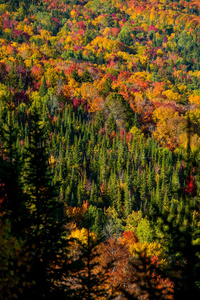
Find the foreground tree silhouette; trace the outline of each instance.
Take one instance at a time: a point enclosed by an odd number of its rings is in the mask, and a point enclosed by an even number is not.
[[[5,104],[0,117],[0,277],[2,278],[0,284],[0,299],[4,299],[21,298],[24,290],[30,283],[28,282],[26,277],[29,266],[29,252],[28,252],[24,241],[26,237],[26,233],[29,228],[29,218],[30,214],[28,209],[26,206],[26,195],[24,194],[21,181],[22,165],[17,145],[18,130],[15,118],[15,108],[13,102]]]
[[[30,278],[35,285],[31,295],[29,290],[29,298],[47,299],[51,298],[55,291],[58,293],[59,281],[62,275],[62,267],[65,257],[65,242],[66,232],[64,226],[65,220],[64,216],[63,203],[57,199],[58,197],[58,192],[57,185],[53,183],[52,174],[49,169],[45,137],[43,129],[40,122],[39,114],[35,106],[29,120],[30,136],[29,145],[25,151],[25,159],[24,178],[25,192],[29,198],[28,205],[31,212],[31,229],[27,238],[30,248],[32,248],[32,256]]]
[[[25,227],[28,228],[28,217],[29,213],[26,207],[26,198],[24,194],[23,195],[21,180],[22,165],[20,157],[19,150],[16,145],[17,143],[18,130],[16,121],[15,120],[15,111],[12,105],[5,107],[1,118],[0,137],[0,187],[1,185],[0,196],[1,201],[0,208],[0,212],[3,213],[4,217],[10,219],[11,225],[11,231],[14,236],[18,237],[23,238],[25,232]]]

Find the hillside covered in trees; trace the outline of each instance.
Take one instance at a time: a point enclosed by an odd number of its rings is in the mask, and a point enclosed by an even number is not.
[[[0,300],[66,299],[101,300],[113,299],[117,300],[132,299],[144,300],[181,299],[200,299],[200,2],[193,0],[125,0],[43,0],[6,1],[0,0],[0,279]]]

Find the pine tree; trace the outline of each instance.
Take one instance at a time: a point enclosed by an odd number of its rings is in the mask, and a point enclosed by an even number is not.
[[[108,133],[113,133],[111,132],[116,131],[117,127],[115,119],[112,113],[111,114],[109,118],[107,123],[107,127]]]
[[[28,218],[29,214],[26,205],[26,198],[23,192],[22,187],[21,179],[22,165],[19,150],[16,146],[17,139],[18,135],[18,126],[16,121],[14,117],[14,111],[8,108],[8,111],[4,110],[5,116],[1,121],[0,136],[0,148],[1,153],[0,160],[0,174],[1,194],[0,198],[3,199],[0,208],[2,213],[4,213],[4,217],[10,219],[11,227],[11,231],[14,236],[22,238],[25,234],[25,232],[28,228]]]
[[[24,84],[21,74],[20,75],[18,85],[18,89],[19,91],[23,91],[25,86],[25,82]]]
[[[39,91],[40,96],[43,97],[47,94],[48,89],[45,76],[44,74],[42,81]]]
[[[62,275],[62,265],[61,261],[65,252],[63,247],[64,239],[66,234],[64,228],[64,218],[63,203],[57,200],[58,194],[57,186],[53,182],[53,178],[51,172],[49,171],[47,151],[43,129],[40,124],[41,120],[38,112],[36,108],[33,108],[33,113],[30,118],[29,122],[30,130],[30,139],[28,148],[26,149],[25,158],[24,179],[25,191],[29,199],[28,203],[31,211],[31,229],[29,233],[28,242],[31,248],[35,249],[32,258],[32,267],[30,275],[33,281],[35,281],[36,285],[31,292],[30,298],[47,299],[56,288],[59,279]],[[30,289],[28,292],[30,295]]]

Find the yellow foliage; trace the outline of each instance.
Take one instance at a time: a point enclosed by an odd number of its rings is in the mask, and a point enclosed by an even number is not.
[[[181,98],[181,95],[177,94],[179,93],[174,92],[171,90],[167,90],[163,92],[163,96],[164,94],[170,102],[173,101],[177,102],[176,103],[180,102]]]
[[[156,39],[159,37],[160,37],[160,35],[157,31],[155,35]]]
[[[158,56],[162,57],[164,54],[164,52],[160,49],[158,49],[157,52],[157,56]]]
[[[74,18],[75,18],[77,14],[75,10],[73,9],[70,13],[71,17]]]
[[[6,32],[4,33],[11,34],[12,30],[13,29],[7,28],[3,30]]]
[[[168,120],[173,118],[174,117],[178,117],[178,112],[174,112],[173,109],[164,107],[162,107],[164,106],[160,107],[154,110],[153,115],[153,119],[155,122],[164,123]]]
[[[45,76],[48,83],[50,83],[51,86],[55,86],[56,85],[59,78],[59,73],[56,69],[55,71],[55,68],[51,67],[50,69],[49,67],[45,73]]]
[[[171,41],[169,40],[167,44],[168,44],[168,45],[173,51],[177,51],[178,49],[177,43],[175,41]]]
[[[76,245],[77,245],[77,240],[79,243],[80,241],[82,245],[87,245],[88,243],[88,237],[89,237],[91,242],[96,242],[97,240],[98,239],[96,234],[90,231],[88,233],[88,230],[84,228],[80,229],[82,230],[77,229],[73,230],[69,236],[68,239],[75,239],[75,241],[71,242]]]
[[[146,56],[142,56],[140,57],[140,61],[142,65],[142,66],[146,66],[148,61],[148,57]]]
[[[130,130],[130,132],[133,136],[135,139],[139,139],[144,136],[144,135],[140,129],[139,129],[135,126],[133,126]]]
[[[20,45],[19,45],[18,49],[21,55],[24,60],[30,57],[30,47],[27,45],[29,44],[23,43]],[[14,47],[16,47],[14,42],[12,45]]]
[[[75,91],[78,87],[79,89],[79,83],[77,82],[76,81],[74,78],[70,77],[68,77],[68,85],[74,89]]]
[[[41,31],[40,29],[40,34],[42,38],[49,39],[51,38],[51,34],[50,31],[49,31],[42,29]]]
[[[111,51],[119,49],[119,42],[112,40],[110,40],[105,37],[98,36],[91,42],[91,46],[97,46],[102,49],[103,48],[104,48],[111,52]],[[86,47],[87,50],[88,46],[88,44]]]
[[[156,12],[154,7],[152,7],[151,10],[150,17],[150,21],[154,21],[155,19]]]
[[[139,243],[135,243],[131,244],[129,249],[133,256],[137,256],[139,253],[139,255],[143,255],[143,254],[150,258],[154,256],[156,256],[159,258],[159,262],[162,264],[166,263],[165,262],[165,259],[163,259],[163,251],[160,244],[154,243],[156,242],[150,243],[146,243],[148,242],[143,243],[137,242]]]
[[[132,75],[131,75],[129,80],[131,80],[131,82],[136,82],[137,84],[137,81],[143,79],[141,80],[146,80],[150,79],[149,75],[152,75],[147,72],[142,71],[144,72],[136,72]]]
[[[110,34],[111,30],[109,27],[106,27],[103,33],[104,36],[108,36]]]
[[[196,134],[195,134],[190,137],[190,143],[191,151],[194,152],[198,151],[200,147],[200,137]],[[187,146],[188,140],[187,133],[185,132],[180,135],[180,148],[182,148],[186,150],[188,145]]]
[[[191,110],[187,113],[186,118],[187,118],[188,113],[191,120],[194,124],[199,125],[200,119],[200,109],[193,109],[195,110]]]
[[[199,106],[200,104],[200,96],[198,95],[192,94],[193,95],[189,96],[189,99],[190,103],[195,104]]]
[[[56,161],[53,155],[52,153],[49,159],[49,165],[53,166],[54,165]]]
[[[83,99],[87,101],[87,102],[90,106],[90,112],[94,112],[100,109],[100,108],[103,104],[104,103],[103,99],[100,95],[97,87],[90,83],[83,83],[80,89],[81,95]]]
[[[31,93],[30,98],[33,103],[32,103],[34,107],[35,104],[37,108],[38,107],[41,105],[41,98],[38,91],[35,91]]]
[[[25,23],[24,28],[24,30],[23,28],[24,32],[25,32],[31,36],[35,33],[34,32],[33,29],[34,31],[33,26],[31,22],[31,25],[26,25]]]
[[[182,93],[186,93],[188,91],[188,87],[187,86],[182,84],[179,84],[177,85],[180,92]]]
[[[5,4],[0,4],[0,14],[2,14],[9,10],[9,6]]]
[[[8,94],[8,90],[7,86],[3,85],[5,84],[0,83],[0,98],[1,102],[4,98],[7,98]]]

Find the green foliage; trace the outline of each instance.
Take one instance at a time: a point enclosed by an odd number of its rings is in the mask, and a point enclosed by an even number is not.
[[[31,212],[31,233],[29,237],[27,237],[29,245],[33,248],[35,244],[35,252],[36,254],[31,257],[32,267],[31,274],[36,284],[33,292],[33,297],[37,296],[41,298],[47,297],[51,290],[56,289],[56,282],[62,275],[60,268],[61,262],[65,253],[64,251],[60,252],[60,247],[64,247],[64,243],[66,238],[66,232],[64,228],[64,218],[63,203],[57,199],[58,194],[57,187],[52,181],[52,174],[49,169],[48,164],[48,156],[47,154],[43,129],[40,124],[40,117],[36,108],[33,108],[33,112],[30,118],[30,143],[26,150],[25,155],[24,182],[25,192],[29,198],[28,203],[27,203]]]
[[[40,96],[43,97],[47,94],[48,89],[45,76],[44,75],[42,81],[39,91]]]
[[[132,44],[131,35],[131,30],[129,26],[123,26],[123,27],[118,36],[119,40],[126,45],[130,46]]]

